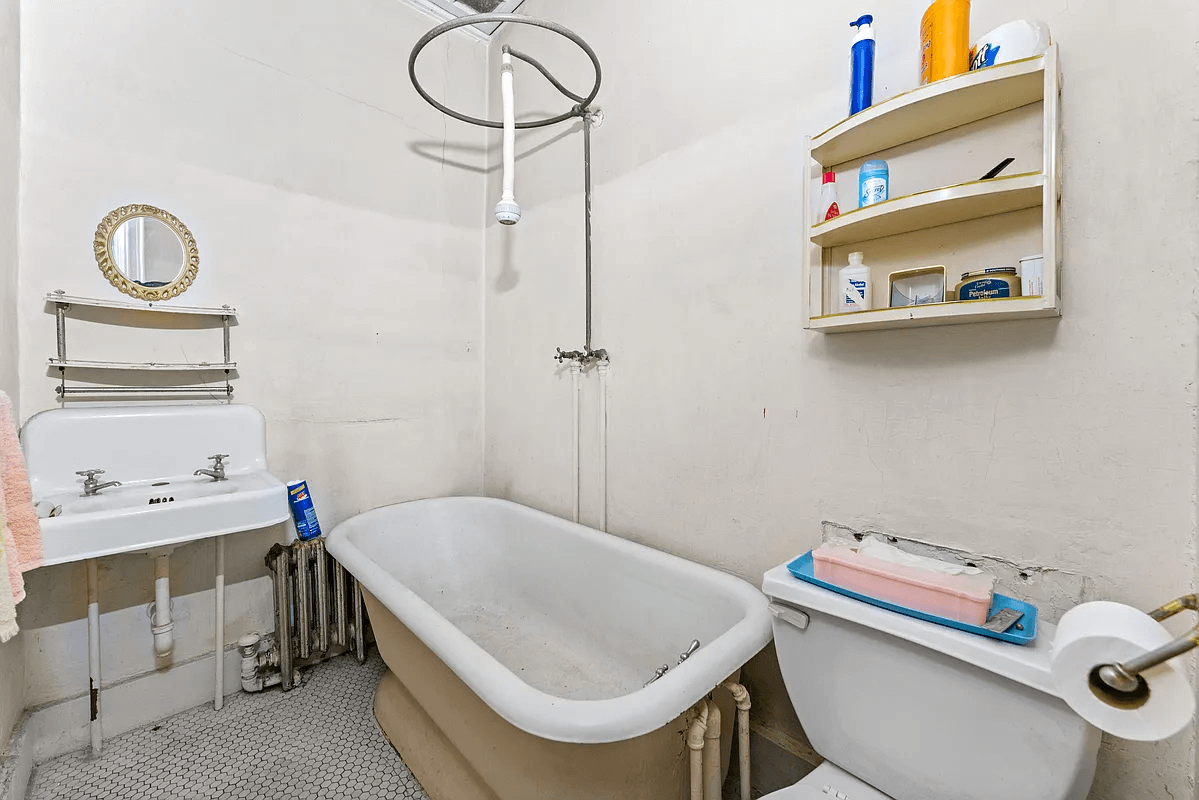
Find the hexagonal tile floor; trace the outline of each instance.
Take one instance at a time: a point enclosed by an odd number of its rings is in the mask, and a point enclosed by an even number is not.
[[[379,729],[371,709],[374,691],[385,667],[374,650],[364,667],[347,654],[307,671],[303,686],[286,694],[277,688],[258,694],[241,693],[229,697],[222,712],[205,705],[107,741],[100,759],[90,760],[85,752],[68,754],[36,767],[27,800],[116,800],[150,798],[157,800],[229,799],[260,800],[428,800],[427,795]]]

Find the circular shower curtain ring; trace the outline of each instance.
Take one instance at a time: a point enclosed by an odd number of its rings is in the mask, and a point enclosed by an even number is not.
[[[416,75],[416,62],[420,53],[430,42],[448,32],[464,26],[482,23],[508,23],[529,25],[542,28],[560,35],[574,42],[588,56],[595,70],[595,82],[589,94],[582,98],[569,92],[536,60],[508,48],[513,56],[525,61],[535,67],[561,91],[578,102],[570,111],[550,118],[516,123],[516,129],[531,129],[552,125],[585,115],[600,89],[602,75],[599,59],[593,50],[579,35],[556,23],[519,14],[489,13],[468,16],[446,22],[432,29],[417,42],[409,58],[409,76],[416,90],[427,102],[445,114],[461,121],[478,126],[503,129],[503,122],[480,119],[456,112],[433,98],[422,87]]]

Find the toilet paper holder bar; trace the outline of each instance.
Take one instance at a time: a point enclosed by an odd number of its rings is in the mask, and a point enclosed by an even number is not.
[[[1193,630],[1166,645],[1123,663],[1103,665],[1098,668],[1098,674],[1101,681],[1115,691],[1128,694],[1137,692],[1142,682],[1141,673],[1189,651],[1199,646],[1199,624]],[[1199,595],[1189,594],[1176,599],[1149,613],[1150,617],[1159,622],[1171,617],[1185,610],[1199,611]]]

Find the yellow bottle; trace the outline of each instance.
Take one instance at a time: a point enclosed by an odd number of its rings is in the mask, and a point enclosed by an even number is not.
[[[969,20],[970,12],[970,0],[935,0],[923,16],[920,29],[921,43],[920,70],[920,86],[968,71],[970,62]]]

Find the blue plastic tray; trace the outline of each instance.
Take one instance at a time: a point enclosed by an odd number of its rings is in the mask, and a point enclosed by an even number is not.
[[[1038,607],[995,592],[988,618],[1001,609],[1010,608],[1022,611],[1024,615],[1017,624],[1023,626],[1023,631],[1014,626],[1006,632],[999,633],[977,626],[937,616],[861,594],[819,579],[814,574],[812,551],[808,551],[788,564],[788,570],[798,579],[848,597],[885,609],[912,617],[990,638],[1021,645],[1031,644],[1036,640]]]

